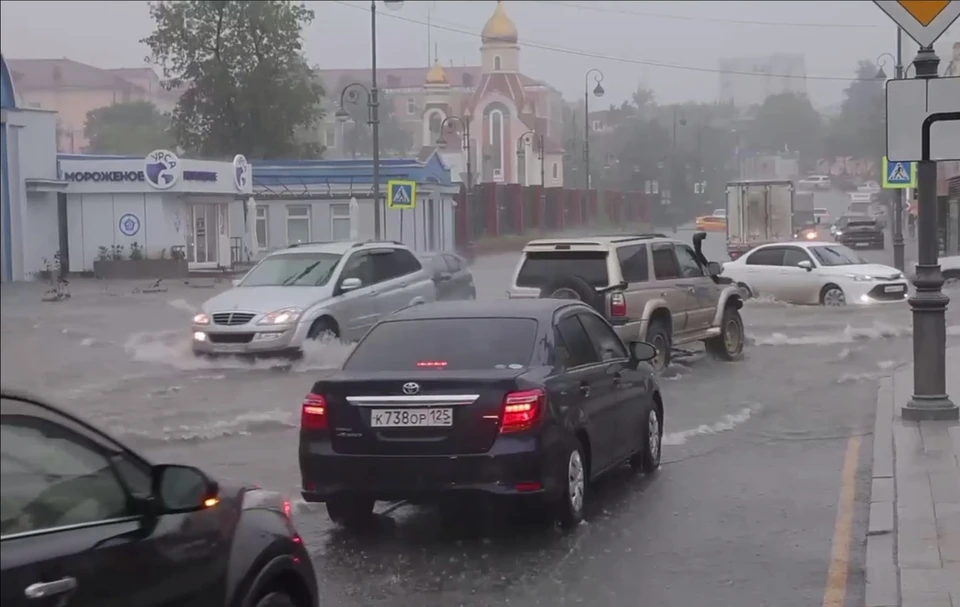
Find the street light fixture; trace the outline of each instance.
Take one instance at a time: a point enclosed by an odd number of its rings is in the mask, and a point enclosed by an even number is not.
[[[876,79],[881,80],[887,80],[887,75],[884,69],[886,63],[884,60],[885,57],[889,57],[891,61],[896,65],[898,62],[896,58],[890,53],[883,53],[877,57],[876,63],[878,66],[878,71],[876,75]]]
[[[525,145],[531,141],[527,137],[535,137],[537,158],[540,162],[540,169],[541,187],[545,187],[544,152],[544,136],[536,133],[533,129],[521,134],[517,141],[517,157],[525,155]],[[527,179],[527,173],[525,169],[524,180],[524,185],[530,185],[526,183]]]
[[[471,202],[472,188],[472,173],[470,122],[470,114],[466,112],[466,118],[462,118],[457,116],[448,116],[443,119],[439,126],[439,133],[436,141],[436,145],[442,148],[446,146],[448,142],[443,134],[446,127],[452,123],[456,123],[460,125],[461,131],[461,149],[466,152],[466,189],[465,196],[466,208],[465,212],[467,233],[468,235],[472,234],[470,222],[472,210]]]
[[[601,84],[604,78],[603,72],[596,68],[587,71],[585,75],[584,98],[584,144],[585,186],[584,190],[588,200],[591,182],[590,177],[589,138],[591,127],[591,122],[589,116],[589,81],[591,74],[595,78],[596,85],[592,93],[599,98],[603,96],[605,92]]]

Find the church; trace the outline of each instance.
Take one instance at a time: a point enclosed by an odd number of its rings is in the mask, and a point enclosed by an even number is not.
[[[493,13],[481,30],[480,66],[444,66],[436,57],[429,68],[378,68],[378,85],[383,93],[382,103],[390,103],[393,117],[411,136],[413,145],[406,155],[416,155],[422,148],[435,146],[439,138],[446,143],[439,151],[456,181],[466,181],[467,151],[469,147],[473,183],[499,183],[559,187],[563,185],[564,150],[560,141],[564,101],[558,89],[521,73],[521,52],[517,27],[508,15],[502,1],[498,1]],[[369,70],[320,70],[331,100],[338,100],[340,88],[351,82],[369,83]],[[326,158],[349,157],[351,153],[343,127],[332,122],[335,111],[329,111],[324,140],[327,147]],[[469,146],[461,145],[469,131]]]

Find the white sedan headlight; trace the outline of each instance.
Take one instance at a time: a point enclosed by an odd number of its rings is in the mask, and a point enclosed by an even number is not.
[[[869,275],[847,274],[846,277],[852,279],[857,282],[873,281],[875,278]]]
[[[282,325],[294,323],[299,319],[303,312],[302,308],[290,307],[274,311],[264,316],[257,324],[260,325]]]
[[[204,313],[199,313],[193,317],[193,324],[200,325],[206,325],[210,324],[210,319],[208,315]]]

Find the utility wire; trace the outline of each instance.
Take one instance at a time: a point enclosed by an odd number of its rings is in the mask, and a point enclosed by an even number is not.
[[[854,77],[801,75],[732,70],[683,65],[646,60],[612,56],[594,52],[568,48],[532,41],[520,41],[517,46],[576,56],[613,62],[704,73],[728,74],[768,78],[772,77],[805,80],[838,81],[849,82],[859,80],[874,80]],[[480,38],[481,34],[467,29],[463,26],[451,24],[445,24],[431,20],[430,26],[434,29]],[[409,17],[396,13],[381,11],[377,15],[414,24],[426,26],[428,22]],[[368,7],[361,6],[342,0],[329,0],[330,2],[364,12],[369,11]]]
[[[725,24],[753,25],[768,27],[836,28],[861,29],[872,29],[880,26],[873,24],[829,23],[790,22],[779,22],[752,20],[747,20],[713,17],[675,15],[632,10],[594,5],[587,5],[570,2],[550,0],[538,0],[538,4],[551,4],[564,7],[590,11],[653,18],[687,21],[698,21]]]

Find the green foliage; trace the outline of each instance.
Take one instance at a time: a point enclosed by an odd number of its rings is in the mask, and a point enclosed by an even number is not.
[[[249,158],[296,158],[316,156],[323,150],[315,143],[304,143],[297,133],[316,124],[323,117],[319,102],[325,91],[303,56],[301,30],[314,19],[314,13],[301,3],[278,0],[187,0],[174,2],[163,0],[150,4],[150,13],[155,23],[155,31],[142,41],[151,49],[151,59],[162,68],[167,88],[184,90],[172,116],[172,130],[179,144],[190,153],[202,156],[226,158],[241,152]]]
[[[883,155],[886,146],[885,123],[885,104],[884,81],[876,78],[878,68],[876,64],[868,60],[858,62],[857,77],[844,92],[844,97],[839,115],[832,120],[826,146],[829,156],[849,156],[859,158],[878,158]]]
[[[174,147],[175,142],[170,130],[170,116],[161,113],[151,102],[138,101],[126,103],[120,103],[96,109],[87,113],[84,134],[89,142],[86,152],[96,154],[114,154],[143,156],[156,149],[166,149]]]
[[[372,143],[372,127],[368,124],[369,114],[367,93],[360,86],[353,86],[347,89],[354,81],[341,78],[335,91],[331,91],[338,103],[342,91],[348,89],[344,97],[344,108],[350,116],[349,122],[343,125],[344,147],[345,155],[371,157],[373,148]],[[413,136],[403,128],[394,110],[393,99],[382,94],[379,98],[379,127],[380,149],[382,155],[400,157],[409,155],[414,141]],[[368,91],[370,86],[366,81],[361,83]]]
[[[789,93],[768,96],[762,104],[756,107],[745,129],[744,140],[750,150],[757,153],[772,154],[787,152],[798,153],[802,159],[814,161],[822,155],[824,130],[822,117],[812,105],[807,96]]]

